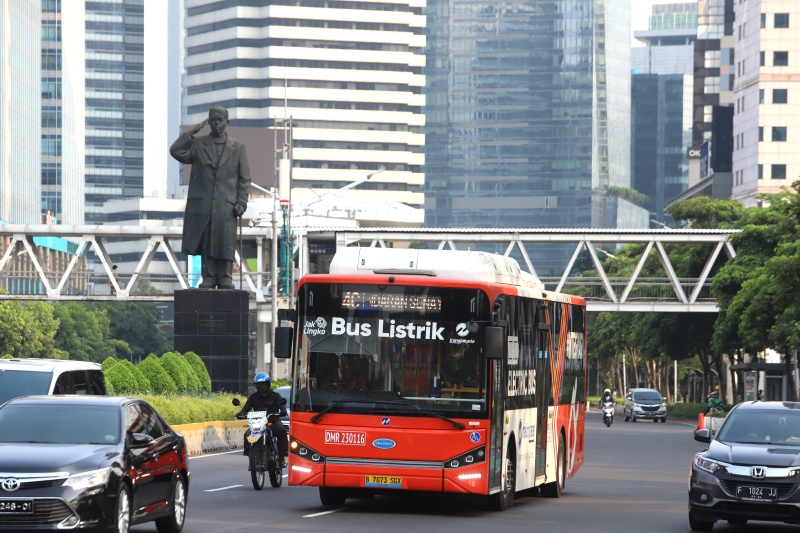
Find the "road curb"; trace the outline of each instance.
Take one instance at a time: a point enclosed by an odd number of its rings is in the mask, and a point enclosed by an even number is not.
[[[190,455],[198,455],[206,453],[230,450],[243,449],[244,434],[247,428],[247,421],[217,421],[213,422],[175,425],[171,427],[183,435]]]

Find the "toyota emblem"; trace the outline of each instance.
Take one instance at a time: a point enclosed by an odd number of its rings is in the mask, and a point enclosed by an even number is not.
[[[20,486],[20,481],[16,478],[4,478],[0,484],[4,490],[8,492],[12,492],[18,490]]]

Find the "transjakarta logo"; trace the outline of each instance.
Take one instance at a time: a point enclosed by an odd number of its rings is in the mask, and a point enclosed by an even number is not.
[[[466,323],[459,323],[456,327],[456,332],[458,336],[463,337],[467,336],[469,333]]]
[[[324,317],[319,317],[315,320],[311,320],[307,321],[304,325],[303,332],[306,335],[316,336],[317,335],[324,335],[326,331],[324,330],[327,326],[327,322]]]

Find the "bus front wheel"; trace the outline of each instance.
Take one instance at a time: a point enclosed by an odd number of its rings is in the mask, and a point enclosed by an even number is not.
[[[346,494],[345,489],[333,487],[319,487],[320,500],[323,506],[327,506],[338,507],[344,505],[346,498]]]
[[[504,511],[513,506],[515,494],[516,476],[516,468],[514,451],[513,447],[509,446],[504,464],[504,481],[501,491],[490,496],[490,508],[497,511]]]

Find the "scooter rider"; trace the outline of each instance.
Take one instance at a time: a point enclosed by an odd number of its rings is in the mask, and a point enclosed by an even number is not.
[[[256,392],[249,396],[244,405],[236,417],[244,417],[250,410],[259,411],[265,411],[268,413],[273,413],[280,410],[280,416],[286,416],[286,399],[279,394],[271,390],[271,377],[262,371],[255,376],[254,380]],[[288,453],[288,438],[285,428],[279,419],[273,417],[271,426],[270,427],[273,433],[278,440],[278,448],[281,459]],[[250,444],[247,440],[248,431],[245,435],[244,444],[244,455],[249,455]]]
[[[600,401],[600,405],[602,406],[605,402],[613,402],[615,401],[609,389],[605,389],[604,392],[603,396]]]

